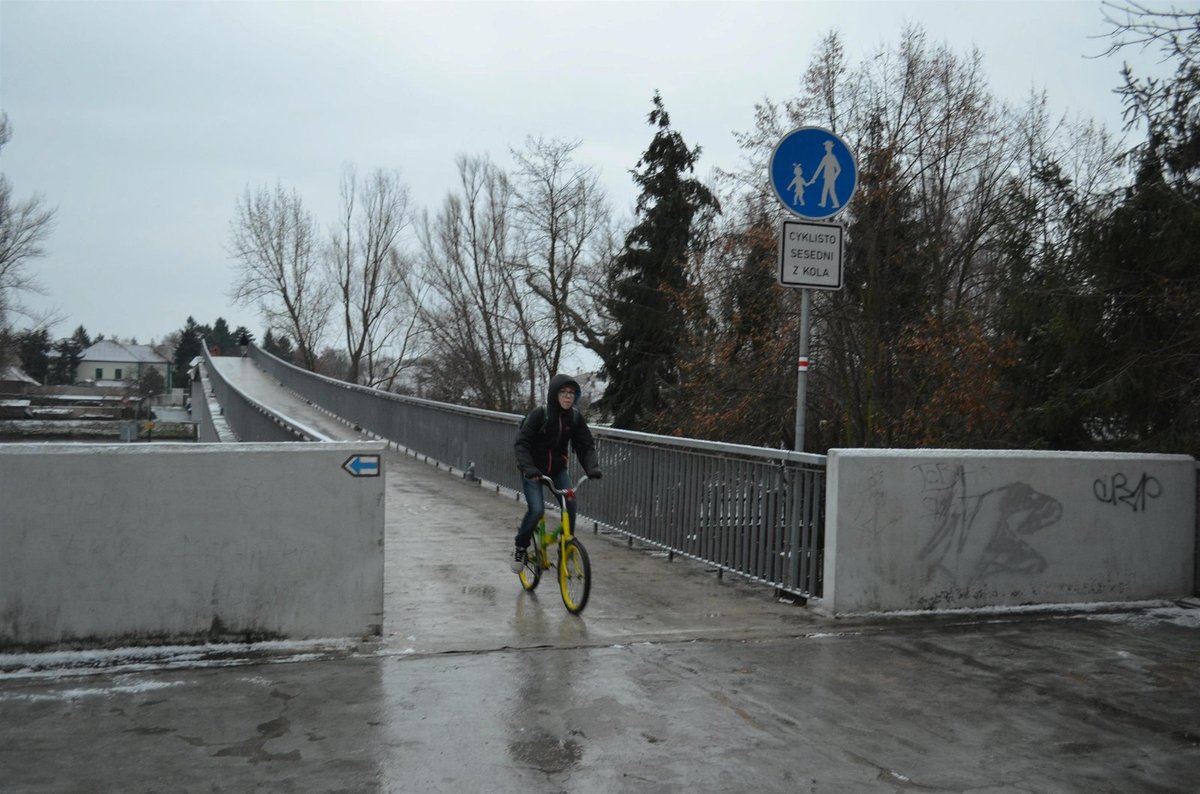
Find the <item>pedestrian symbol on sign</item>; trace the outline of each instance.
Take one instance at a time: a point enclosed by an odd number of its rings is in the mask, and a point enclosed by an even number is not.
[[[824,178],[823,188],[820,201],[818,206],[824,208],[828,198],[832,203],[832,207],[836,209],[840,207],[836,191],[836,180],[841,171],[841,167],[836,156],[833,152],[833,141],[824,142],[825,154],[820,163],[817,172],[810,181],[810,185],[815,182],[817,176],[823,174]]]

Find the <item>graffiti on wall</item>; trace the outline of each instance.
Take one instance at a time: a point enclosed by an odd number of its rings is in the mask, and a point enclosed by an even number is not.
[[[1062,506],[1059,501],[1023,482],[1012,482],[998,487],[982,488],[975,486],[964,465],[939,463],[914,466],[921,476],[923,494],[933,520],[933,530],[918,556],[929,565],[930,578],[939,573],[964,588],[997,573],[1038,574],[1047,568],[1047,560],[1034,546],[1034,535],[1057,523],[1062,517]]]
[[[1093,491],[1099,501],[1116,506],[1123,504],[1131,507],[1134,512],[1145,511],[1148,499],[1155,499],[1162,495],[1163,490],[1159,479],[1145,473],[1135,482],[1123,473],[1115,473],[1109,476],[1096,479],[1093,484]]]

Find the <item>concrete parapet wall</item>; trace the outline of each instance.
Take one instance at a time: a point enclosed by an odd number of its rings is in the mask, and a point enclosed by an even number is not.
[[[1128,601],[1186,596],[1193,588],[1196,529],[1196,466],[1189,456],[1067,452],[831,449],[828,460],[824,596],[818,605],[834,614],[1061,603]]]
[[[212,639],[352,637],[379,634],[382,625],[384,476],[354,477],[342,466],[354,454],[381,454],[382,442],[303,444],[0,444],[0,648]]]
[[[238,442],[237,438],[229,427],[223,415],[221,406],[213,395],[205,365],[197,367],[197,377],[193,378],[191,404],[193,417],[197,425],[196,435],[198,441],[207,443]]]

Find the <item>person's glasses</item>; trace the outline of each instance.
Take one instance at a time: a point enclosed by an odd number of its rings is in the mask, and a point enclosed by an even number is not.
[[[560,397],[564,396],[568,396],[574,399],[575,393],[574,389],[568,388],[564,388],[559,391],[558,394]]]

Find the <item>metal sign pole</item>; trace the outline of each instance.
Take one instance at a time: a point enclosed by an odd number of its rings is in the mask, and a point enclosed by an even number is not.
[[[795,419],[795,434],[794,451],[803,452],[805,443],[806,401],[806,380],[809,358],[809,331],[810,289],[802,289],[800,330],[797,375],[797,401]]]

